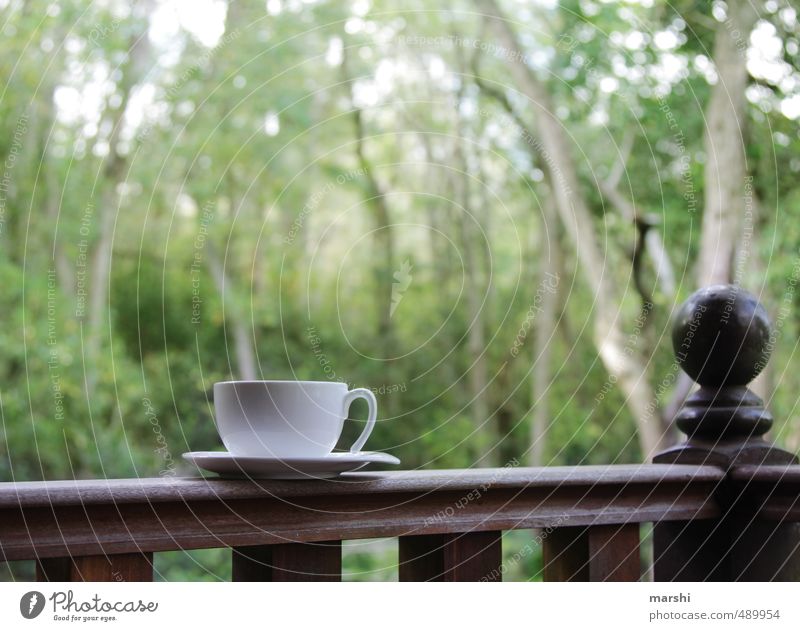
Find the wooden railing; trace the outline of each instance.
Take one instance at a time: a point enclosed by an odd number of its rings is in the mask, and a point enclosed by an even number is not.
[[[701,386],[677,416],[677,425],[688,435],[687,441],[656,456],[656,464],[634,465],[355,473],[333,480],[273,481],[190,478],[0,483],[0,561],[34,560],[39,580],[152,580],[154,552],[208,548],[230,548],[233,581],[340,580],[342,540],[397,536],[401,581],[495,581],[503,578],[502,531],[531,530],[531,545],[543,545],[544,580],[636,581],[642,576],[640,523],[654,523],[652,542],[654,580],[798,580],[800,576],[800,468],[795,457],[763,440],[772,418],[746,384],[765,363],[765,337],[770,331],[756,301],[736,288],[717,287],[694,295],[679,312],[673,339],[677,351],[693,339],[690,352],[678,352],[678,362]],[[758,324],[755,336],[747,322]]]
[[[0,549],[5,560],[37,559],[39,578],[54,580],[151,580],[153,552],[224,547],[231,548],[233,580],[340,580],[342,539],[399,537],[399,580],[498,580],[501,576],[501,531],[513,529],[536,529],[544,550],[546,580],[638,580],[640,575],[639,523],[720,518],[722,510],[714,494],[725,475],[716,467],[673,465],[642,465],[601,467],[489,469],[352,474],[336,480],[302,481],[260,481],[205,479],[152,479],[0,484]]]
[[[538,529],[530,538],[543,544],[545,580],[640,580],[639,525],[648,522],[684,525],[701,521],[716,524],[735,506],[750,513],[748,521],[764,519],[776,526],[787,521],[800,521],[800,467],[736,467],[728,473],[717,467],[686,465],[620,465],[605,467],[485,469],[346,475],[342,479],[292,482],[206,479],[146,479],[0,484],[0,560],[35,559],[40,580],[151,580],[154,552],[222,547],[231,548],[233,580],[340,580],[342,539],[399,537],[399,580],[499,580],[502,576],[501,531],[515,529]],[[656,576],[665,560],[655,555]]]
[[[530,530],[530,543],[541,542],[544,559],[544,580],[640,580],[640,524],[650,522],[684,528],[689,524],[719,525],[731,510],[748,512],[747,522],[763,520],[773,526],[800,519],[800,466],[764,467],[743,466],[727,471],[711,466],[653,464],[598,467],[516,468],[350,474],[335,480],[301,481],[259,481],[192,478],[0,483],[0,560],[36,560],[39,580],[152,580],[154,552],[230,547],[233,580],[340,580],[342,539],[398,537],[400,581],[486,581],[502,579],[501,532],[508,530]],[[683,552],[667,548],[654,554],[656,580],[660,566],[687,562]],[[752,559],[758,561],[758,547],[752,543]],[[789,561],[794,551],[787,549],[784,561]]]

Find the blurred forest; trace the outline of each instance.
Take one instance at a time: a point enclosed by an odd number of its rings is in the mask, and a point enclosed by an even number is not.
[[[453,0],[449,2],[199,0],[58,2],[0,0],[2,94],[0,98],[0,310],[1,480],[178,475],[192,473],[181,462],[181,452],[221,448],[212,420],[211,386],[223,379],[332,379],[375,389],[380,419],[368,447],[400,456],[404,468],[641,462],[678,438],[669,421],[691,386],[673,362],[668,326],[674,310],[696,287],[735,281],[760,297],[775,321],[773,360],[756,385],[776,416],[775,440],[791,449],[800,449],[800,371],[794,369],[800,318],[800,65],[797,9],[790,0],[740,1]],[[361,430],[352,422],[343,441]]]

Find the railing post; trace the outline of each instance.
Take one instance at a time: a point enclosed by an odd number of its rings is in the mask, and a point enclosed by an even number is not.
[[[587,527],[564,527],[554,529],[543,541],[543,577],[546,582],[582,581],[603,582],[623,581],[631,582],[640,580],[639,523],[598,525]]]
[[[399,579],[403,582],[439,581],[452,582],[490,582],[501,581],[502,552],[501,533],[497,531],[475,531],[473,532],[411,536],[402,536],[399,540]]]
[[[762,401],[747,386],[767,364],[771,348],[771,324],[767,313],[754,297],[735,285],[716,285],[699,290],[686,301],[677,314],[673,327],[672,340],[678,365],[701,386],[687,400],[675,419],[678,428],[687,435],[686,441],[657,455],[655,463],[706,464],[720,466],[729,472],[740,465],[794,464],[798,461],[795,455],[777,448],[762,437],[774,422]],[[657,523],[654,534],[654,576],[656,581],[683,580],[739,581],[744,580],[798,580],[800,576],[800,531],[796,525],[767,521],[758,517],[758,498],[744,497],[748,490],[734,491],[734,485],[723,480],[716,495],[723,509],[723,516],[717,520]]]
[[[153,580],[153,554],[149,552],[136,553],[50,558],[38,560],[36,564],[37,581],[58,582],[62,581],[69,582],[83,581],[100,582],[131,581],[148,582]]]
[[[310,543],[289,543],[272,545],[240,547],[232,549],[232,580],[236,582],[271,581],[276,582],[305,581],[334,582],[341,581],[341,540]]]

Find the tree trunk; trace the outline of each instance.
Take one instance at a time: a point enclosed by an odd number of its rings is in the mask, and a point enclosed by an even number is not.
[[[768,263],[757,246],[755,235],[760,234],[768,222],[768,218],[755,190],[750,186],[746,192],[745,201],[745,228],[741,234],[736,261],[737,267],[743,275],[742,284],[758,295],[767,290]],[[751,383],[749,388],[769,404],[775,392],[776,365],[774,361],[768,363],[755,379]]]
[[[733,266],[742,227],[742,221],[745,211],[746,162],[745,153],[745,135],[747,102],[745,92],[749,77],[742,42],[746,43],[757,16],[748,2],[727,2],[728,20],[717,25],[714,49],[714,61],[718,76],[717,83],[713,86],[705,117],[707,124],[704,140],[706,159],[704,181],[704,207],[701,242],[697,270],[699,286],[738,281],[742,271],[735,272]]]
[[[532,352],[533,372],[531,382],[531,404],[530,449],[527,460],[531,466],[542,466],[546,445],[547,428],[550,421],[549,390],[551,386],[551,358],[557,324],[557,318],[560,301],[561,271],[561,249],[556,230],[557,213],[549,190],[543,202],[544,223],[548,230],[540,230],[540,237],[543,241],[546,234],[551,235],[552,244],[542,243],[538,249],[542,254],[549,253],[549,257],[542,262],[536,296],[541,296],[538,306],[536,321],[533,326],[535,331],[535,342]]]
[[[344,45],[341,69],[345,82],[350,86],[350,100],[356,135],[356,154],[359,166],[367,182],[367,204],[371,208],[374,222],[373,233],[374,237],[373,246],[375,304],[377,311],[377,337],[381,345],[384,359],[390,360],[394,353],[393,334],[391,323],[392,311],[394,264],[394,243],[392,223],[384,191],[365,152],[365,129],[362,110],[356,105],[353,93],[354,79],[349,75],[347,49]],[[388,365],[388,369],[391,373],[391,360]]]
[[[46,210],[49,224],[53,230],[51,239],[48,244],[51,254],[51,258],[57,274],[59,286],[66,295],[74,296],[76,288],[74,271],[64,251],[63,242],[63,229],[65,222],[65,216],[59,216],[60,202],[60,189],[58,175],[52,160],[44,154],[42,158],[46,166],[45,180],[46,198]]]
[[[374,169],[364,153],[363,144],[363,128],[359,125],[359,132],[357,150],[360,167],[366,178],[368,186],[367,203],[372,210],[374,223],[373,228],[374,239],[373,243],[374,279],[375,302],[377,311],[377,336],[384,346],[384,358],[389,360],[393,352],[393,334],[391,322],[393,297],[394,257],[394,243],[392,223],[384,192],[374,173]]]
[[[249,380],[256,380],[261,378],[254,348],[252,332],[247,323],[247,318],[233,298],[227,302],[227,310],[223,307],[225,315],[224,328],[230,326],[233,337],[236,363],[238,374],[234,375],[234,379]],[[219,257],[214,246],[207,239],[205,248],[207,265],[225,306],[226,289],[230,295],[232,285],[225,270],[225,264]],[[229,366],[231,364],[229,353]]]
[[[40,92],[45,97],[35,103],[31,127],[38,143],[39,164],[43,165],[44,193],[44,207],[47,218],[47,229],[43,231],[42,253],[50,253],[50,265],[55,269],[59,286],[64,294],[71,297],[75,295],[75,275],[71,264],[65,253],[63,233],[70,218],[60,214],[60,203],[62,195],[62,188],[57,167],[57,161],[53,159],[48,146],[53,135],[53,130],[56,120],[54,97],[59,74],[64,68],[59,64],[54,67],[49,68],[41,79]],[[60,50],[64,43],[65,35],[61,27],[53,30],[54,46],[56,50]]]
[[[525,62],[515,35],[505,20],[495,0],[480,0],[483,13],[492,17],[490,24],[504,49],[514,52],[508,64],[517,85],[536,113],[536,135],[532,148],[543,155],[560,218],[574,246],[582,272],[595,300],[594,309],[595,318],[594,337],[599,354],[607,370],[616,377],[636,424],[643,457],[648,458],[665,447],[664,432],[659,415],[654,415],[650,409],[655,396],[646,375],[646,362],[635,352],[627,352],[626,346],[627,338],[619,321],[621,296],[616,290],[617,285],[608,275],[608,271],[587,202],[581,194],[574,161],[571,156],[566,136],[560,122],[556,119],[549,94],[531,69]]]
[[[90,272],[91,289],[89,298],[86,343],[86,387],[87,401],[91,401],[98,381],[101,345],[106,329],[104,317],[108,311],[108,288],[110,276],[112,245],[112,235],[116,206],[115,202],[117,198],[110,184],[106,184],[98,205],[95,209],[100,225],[99,233],[92,254]]]
[[[231,267],[235,267],[231,257],[221,258],[213,238],[209,235],[204,242],[205,264],[213,280],[223,306],[223,320],[228,358],[228,364],[235,379],[248,380],[257,380],[263,378],[261,367],[256,349],[255,335],[251,311],[242,307],[237,289],[241,283],[233,280],[229,272]],[[249,214],[243,211],[240,204],[242,185],[238,182],[234,163],[228,165],[223,177],[224,185],[220,191],[227,199],[237,218],[243,217],[243,222],[247,220]],[[246,3],[230,2],[228,6],[228,12],[226,20],[226,32],[233,33],[244,30],[253,22]],[[252,276],[258,273],[258,265],[254,262],[249,267],[250,275],[234,272],[234,278],[249,280],[251,289],[256,286],[260,293],[265,293],[267,288],[261,279],[267,276],[257,277]],[[219,116],[223,121],[236,104],[225,100],[221,102]],[[229,329],[233,343],[234,357],[232,362],[230,351],[227,347]],[[222,63],[218,57],[211,57],[212,66]],[[230,226],[230,230],[234,229],[235,223]],[[254,308],[251,300],[250,309]]]
[[[460,114],[464,95],[464,85],[462,82],[456,97],[457,105],[454,109],[453,167],[451,174],[453,185],[453,198],[458,206],[458,227],[464,264],[464,285],[468,314],[467,347],[471,364],[467,369],[469,392],[475,439],[476,455],[473,462],[477,466],[497,466],[502,456],[501,437],[498,415],[493,411],[489,394],[489,372],[487,358],[486,325],[487,316],[490,312],[489,296],[491,291],[491,271],[477,250],[481,234],[486,234],[480,207],[487,205],[477,201],[471,187],[471,177],[476,169],[470,163],[462,139],[470,137],[470,132]],[[463,50],[459,49],[457,57],[458,71],[466,76],[467,65]],[[508,376],[507,368],[492,385],[496,389],[501,389]]]
[[[95,214],[99,223],[99,230],[91,258],[90,277],[90,291],[86,337],[85,365],[86,373],[85,377],[87,401],[92,401],[99,374],[100,350],[103,338],[107,331],[106,323],[112,252],[113,230],[120,199],[117,190],[129,161],[127,157],[119,153],[118,146],[126,111],[135,86],[145,71],[150,49],[147,36],[131,37],[128,55],[129,59],[123,72],[120,104],[110,115],[111,131],[108,141],[109,153],[103,165],[102,182]]]
[[[485,315],[486,304],[480,297],[485,290],[482,273],[475,247],[477,239],[475,225],[478,219],[471,204],[471,195],[466,161],[461,144],[459,130],[454,141],[454,150],[453,162],[457,171],[453,175],[453,197],[461,207],[458,222],[458,228],[464,265],[465,296],[468,312],[467,348],[471,364],[467,370],[470,405],[477,451],[475,465],[492,466],[498,459],[496,440],[497,436],[493,420],[490,416],[487,388],[488,384],[488,373],[486,356]]]

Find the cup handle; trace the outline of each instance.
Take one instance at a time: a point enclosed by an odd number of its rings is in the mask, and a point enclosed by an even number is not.
[[[372,391],[365,388],[356,388],[347,393],[344,400],[344,415],[346,420],[349,413],[349,409],[351,405],[356,399],[363,398],[368,403],[368,418],[364,429],[359,437],[350,449],[350,453],[357,453],[361,451],[374,428],[377,416],[377,401]]]

